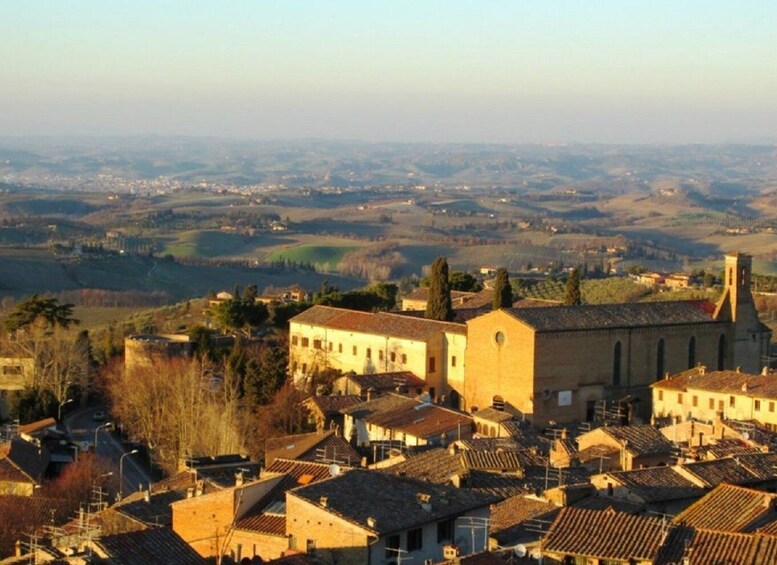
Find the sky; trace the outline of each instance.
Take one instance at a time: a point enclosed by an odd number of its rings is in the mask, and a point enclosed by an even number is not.
[[[169,1],[5,0],[0,3],[0,136],[59,135],[180,135],[246,138],[266,140],[310,138],[408,142],[597,143],[708,143],[777,140],[777,1],[491,0],[323,0]]]

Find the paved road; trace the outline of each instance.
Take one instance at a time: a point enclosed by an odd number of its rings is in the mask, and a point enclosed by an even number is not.
[[[89,444],[90,450],[94,449],[98,455],[108,458],[113,463],[115,476],[120,477],[120,463],[122,456],[127,453],[123,447],[106,429],[106,423],[110,421],[110,417],[104,422],[94,420],[94,413],[101,410],[107,413],[105,406],[94,406],[75,411],[67,415],[64,420],[73,441],[82,445]],[[146,487],[153,481],[136,459],[140,454],[126,455],[123,459],[123,487],[125,495],[138,489],[140,484]]]

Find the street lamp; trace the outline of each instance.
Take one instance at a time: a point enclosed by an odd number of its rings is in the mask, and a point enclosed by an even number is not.
[[[95,429],[94,434],[94,453],[97,454],[97,445],[98,431],[103,428],[108,429],[113,425],[111,422],[106,422],[106,423],[98,425]]]
[[[134,449],[124,454],[120,457],[119,474],[119,483],[120,481],[119,489],[120,497],[123,498],[123,462],[126,457],[130,455],[137,454],[139,450]]]
[[[57,421],[61,423],[61,415],[62,407],[67,404],[71,402],[74,402],[75,399],[70,398],[72,399],[67,399],[60,403],[59,402],[58,409],[58,414]]]

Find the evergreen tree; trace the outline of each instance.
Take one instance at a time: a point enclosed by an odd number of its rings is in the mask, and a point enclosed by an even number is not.
[[[580,277],[578,269],[572,269],[569,274],[565,288],[566,292],[565,301],[565,305],[578,305],[582,304],[580,286]]]
[[[425,318],[443,321],[450,321],[453,317],[450,285],[448,276],[449,272],[447,260],[443,255],[434,261],[431,267],[429,291],[425,316]]]
[[[512,306],[512,290],[507,271],[505,268],[499,268],[496,273],[494,292],[493,309],[497,310],[501,308],[508,308]]]

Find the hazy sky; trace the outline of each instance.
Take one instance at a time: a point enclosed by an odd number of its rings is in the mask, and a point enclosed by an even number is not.
[[[3,0],[0,4],[0,135],[75,134],[174,134],[246,137],[262,139],[311,137],[401,141],[596,142],[715,142],[777,138],[777,5],[776,1],[604,0],[573,1],[339,0],[153,1]]]

